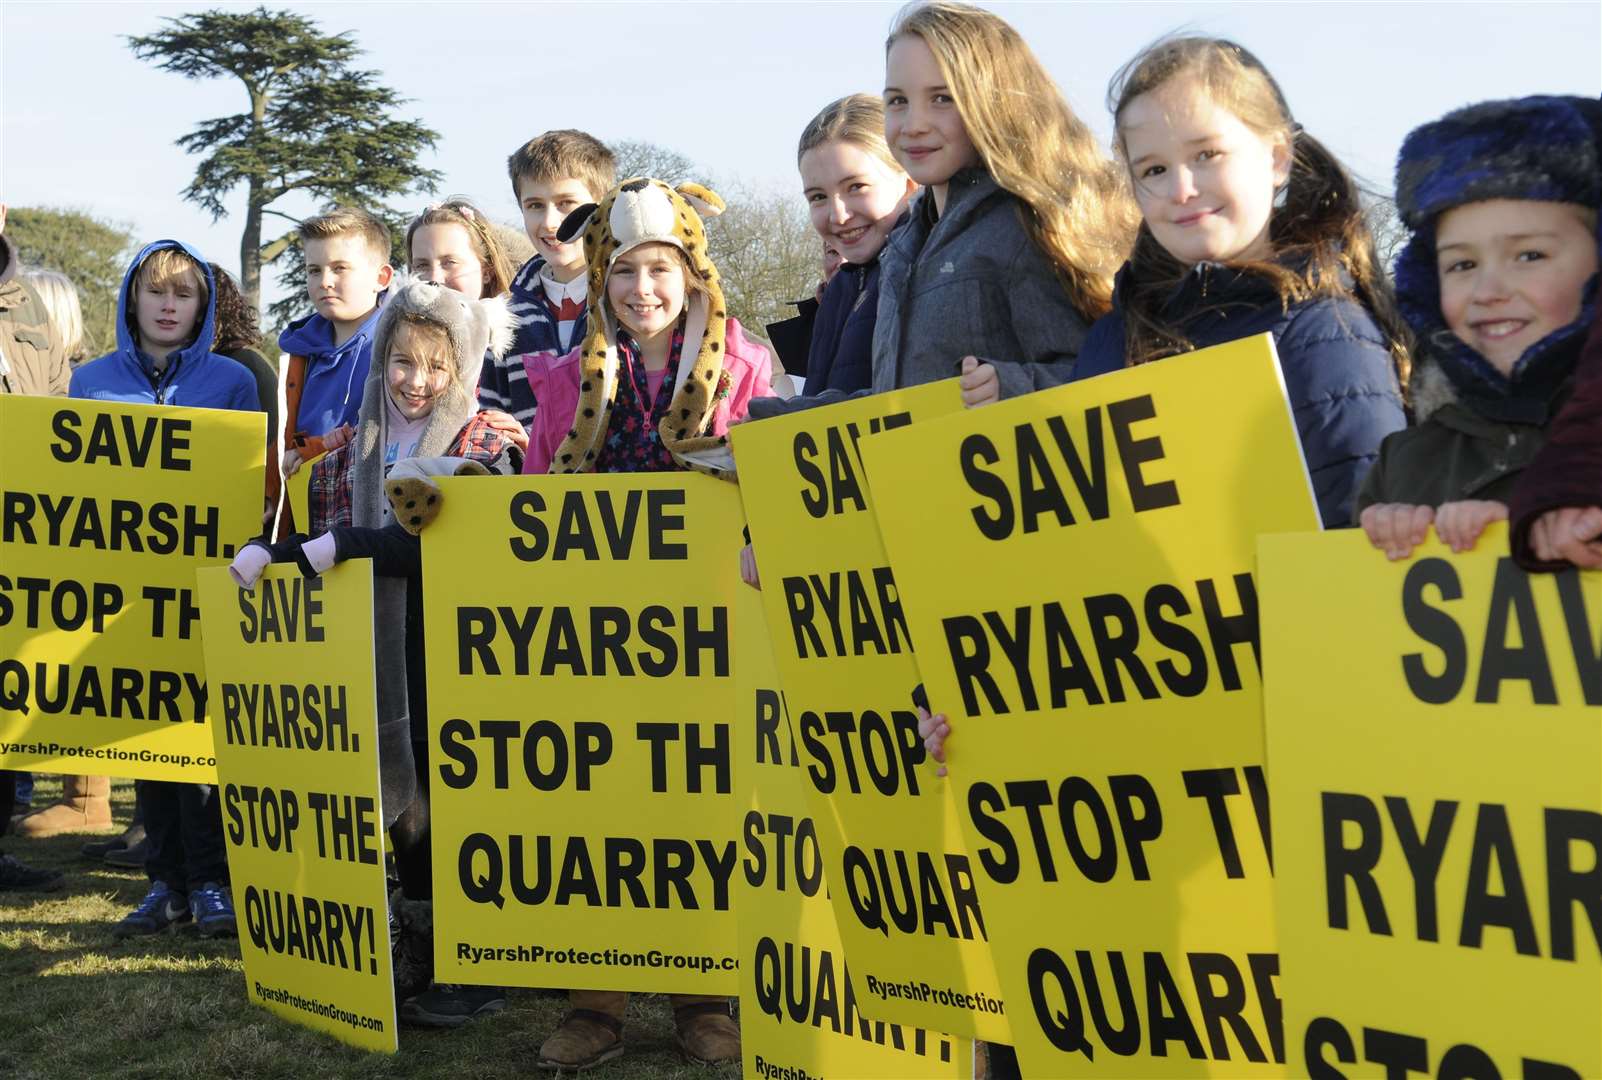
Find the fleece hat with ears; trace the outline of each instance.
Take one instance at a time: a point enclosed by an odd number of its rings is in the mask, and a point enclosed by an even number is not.
[[[498,357],[510,346],[515,323],[504,298],[474,299],[447,287],[410,277],[393,282],[378,320],[353,449],[356,459],[353,480],[353,524],[365,527],[380,527],[388,522],[389,508],[383,488],[388,419],[386,370],[388,353],[402,321],[422,321],[441,327],[447,334],[456,376],[436,401],[418,444],[416,456],[426,458],[444,455],[458,432],[477,411],[477,384],[486,354]]]
[[[1420,344],[1421,359],[1438,365],[1459,398],[1493,419],[1542,423],[1553,395],[1573,367],[1573,349],[1565,347],[1588,326],[1595,307],[1596,281],[1592,278],[1580,319],[1530,346],[1507,377],[1449,331],[1441,313],[1435,230],[1441,213],[1468,203],[1502,199],[1571,203],[1596,209],[1602,206],[1602,101],[1580,97],[1535,96],[1469,105],[1412,131],[1403,142],[1396,170],[1396,202],[1399,215],[1412,234],[1395,265],[1398,306]],[[1414,392],[1421,415],[1426,405]]]
[[[657,432],[662,444],[685,466],[718,475],[731,475],[726,436],[708,435],[724,361],[727,312],[718,273],[709,256],[702,215],[715,216],[725,208],[717,194],[697,184],[684,184],[675,189],[659,179],[632,178],[611,191],[599,204],[577,208],[564,222],[558,237],[567,242],[582,229],[588,266],[588,333],[581,346],[581,390],[571,427],[551,460],[552,473],[574,473],[594,470],[607,436],[609,410],[615,398],[618,380],[617,321],[607,301],[607,282],[617,257],[646,243],[664,243],[680,248],[704,289],[687,288],[683,347],[671,405],[659,420]]]

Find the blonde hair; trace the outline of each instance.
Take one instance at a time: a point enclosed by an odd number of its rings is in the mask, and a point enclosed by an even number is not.
[[[996,183],[1019,199],[1022,222],[1034,242],[1054,264],[1075,308],[1089,321],[1109,310],[1114,275],[1125,257],[1139,217],[1122,170],[1103,154],[1089,128],[1076,116],[1049,75],[1015,29],[993,13],[951,0],[935,0],[902,9],[887,41],[887,50],[900,36],[917,35],[930,49],[952,94],[969,139]]]
[[[521,201],[520,182],[526,179],[538,183],[555,183],[568,179],[577,180],[585,186],[593,200],[599,200],[616,185],[616,162],[613,154],[603,143],[587,133],[573,129],[560,129],[547,132],[527,142],[508,158],[508,172],[515,200]]]
[[[509,290],[514,270],[492,225],[478,209],[464,197],[452,196],[441,202],[430,205],[409,225],[404,239],[408,265],[412,256],[412,243],[415,232],[424,225],[455,224],[464,228],[473,244],[479,261],[488,272],[479,299],[497,296]]]
[[[39,297],[44,306],[51,333],[58,339],[69,362],[74,362],[83,356],[84,325],[79,296],[76,287],[66,275],[54,270],[28,269],[20,275]]]
[[[882,99],[871,95],[859,93],[840,98],[824,107],[807,125],[799,139],[797,151],[797,163],[811,149],[835,141],[849,142],[875,157],[896,173],[904,175],[906,170],[895,158],[885,138],[885,109]]]
[[[140,285],[160,290],[188,276],[199,295],[202,313],[209,303],[209,290],[205,271],[198,262],[181,249],[172,247],[154,251],[139,264],[136,279]],[[205,318],[203,312],[197,324]]]
[[[353,234],[359,237],[381,262],[387,264],[391,253],[391,237],[387,226],[374,215],[360,208],[341,206],[325,213],[307,219],[300,224],[299,233],[302,243],[311,239],[324,239]]]
[[[457,361],[447,327],[416,312],[406,311],[400,314],[397,321],[399,325],[410,329],[413,350],[421,355],[413,358],[425,360],[431,369],[445,370],[449,377],[446,389],[459,384]],[[389,343],[389,352],[384,359],[386,369],[400,336],[392,334]]]
[[[1199,92],[1265,140],[1282,138],[1291,149],[1290,175],[1268,221],[1272,258],[1242,265],[1274,285],[1284,307],[1312,296],[1350,296],[1367,309],[1388,339],[1395,374],[1405,391],[1410,369],[1409,334],[1379,260],[1356,182],[1332,152],[1295,122],[1281,88],[1255,55],[1232,41],[1201,36],[1170,36],[1153,43],[1124,65],[1109,84],[1108,103],[1115,122],[1117,152],[1127,161],[1121,118],[1132,100],[1180,78],[1193,79]],[[1195,348],[1163,306],[1189,268],[1166,251],[1143,222],[1131,255],[1128,293],[1124,306],[1127,361],[1131,366]]]

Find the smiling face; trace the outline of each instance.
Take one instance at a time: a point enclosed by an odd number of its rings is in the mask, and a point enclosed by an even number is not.
[[[204,312],[205,297],[197,276],[191,268],[180,274],[169,275],[166,280],[158,284],[149,273],[141,272],[136,283],[135,317],[140,347],[153,354],[162,355],[187,345],[194,337],[197,325]]]
[[[685,276],[680,254],[673,246],[663,243],[646,243],[634,248],[617,257],[610,270],[607,283],[608,302],[619,322],[642,346],[671,330],[684,309],[686,296]]]
[[[919,184],[932,187],[943,209],[945,185],[958,170],[981,162],[934,54],[921,36],[909,33],[897,37],[887,52],[885,89],[886,137],[894,155],[912,179]]]
[[[843,261],[858,265],[869,263],[878,254],[916,184],[908,176],[858,144],[844,139],[835,139],[810,148],[800,158],[799,168],[813,228]]]
[[[408,420],[416,420],[429,415],[439,397],[451,383],[453,369],[448,337],[441,328],[400,321],[395,327],[386,361],[386,382],[391,401],[399,413]]]
[[[1284,135],[1263,136],[1245,124],[1233,113],[1218,106],[1194,78],[1181,76],[1130,100],[1118,118],[1119,135],[1129,164],[1138,206],[1156,241],[1182,263],[1264,260],[1273,255],[1268,231],[1276,189],[1289,179],[1291,151]]]
[[[554,181],[539,180],[523,177],[518,183],[519,199],[526,233],[548,265],[557,281],[566,283],[585,271],[586,265],[582,238],[576,238],[567,244],[556,240],[558,230],[566,217],[579,206],[599,201],[582,181],[572,178]]]
[[[1585,285],[1598,270],[1595,211],[1580,206],[1554,202],[1496,199],[1462,205],[1443,212],[1437,222],[1436,239],[1441,311],[1449,330],[1506,375],[1525,351],[1551,333],[1572,323],[1580,313]]]
[[[477,254],[473,240],[465,226],[451,222],[421,225],[413,232],[410,245],[410,269],[421,278],[476,299],[481,297],[489,278],[489,271]]]

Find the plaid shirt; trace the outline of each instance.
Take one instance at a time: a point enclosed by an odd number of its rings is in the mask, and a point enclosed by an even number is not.
[[[329,453],[314,464],[308,486],[308,535],[315,536],[339,526],[350,526],[353,522],[353,486],[355,458],[354,440]],[[482,463],[493,472],[514,475],[521,471],[522,454],[506,433],[491,426],[482,412],[474,415],[458,433],[444,452],[444,456],[465,458]]]

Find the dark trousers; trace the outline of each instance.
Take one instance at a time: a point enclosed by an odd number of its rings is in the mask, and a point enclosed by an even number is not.
[[[16,773],[8,771],[0,771],[0,836],[4,835],[8,830],[15,798]]]
[[[403,896],[411,900],[432,900],[431,813],[429,795],[428,744],[417,740],[413,745],[413,755],[417,778],[417,793],[415,799],[390,827],[390,838]]]
[[[151,881],[163,881],[176,891],[187,892],[208,882],[227,884],[229,880],[220,804],[220,792],[215,785],[150,781],[140,785],[139,798],[149,844],[145,867]]]

